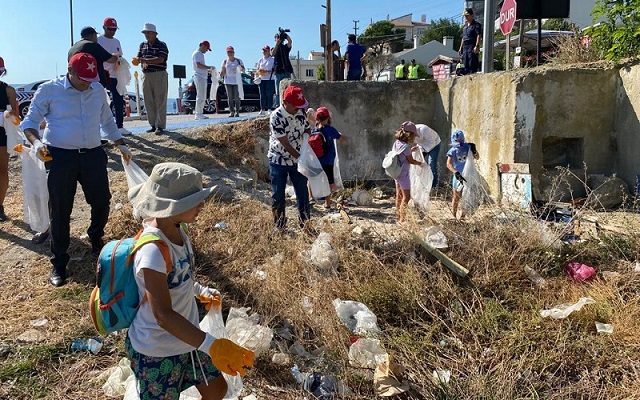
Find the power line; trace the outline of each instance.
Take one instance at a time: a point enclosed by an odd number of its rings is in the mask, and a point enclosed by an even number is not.
[[[359,20],[353,20],[354,24],[354,33],[357,37],[358,28],[357,24],[359,23]]]

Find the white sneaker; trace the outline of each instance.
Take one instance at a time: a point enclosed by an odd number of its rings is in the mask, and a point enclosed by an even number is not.
[[[196,120],[208,119],[208,117],[203,114],[196,114],[194,118]]]
[[[119,132],[120,132],[122,136],[127,136],[132,135],[132,132],[123,127],[124,128],[119,128]]]
[[[258,116],[262,116],[266,115],[264,110],[261,110],[258,114]]]

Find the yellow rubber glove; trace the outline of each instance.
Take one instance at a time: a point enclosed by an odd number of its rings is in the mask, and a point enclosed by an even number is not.
[[[195,296],[199,301],[205,305],[205,310],[209,311],[211,307],[219,308],[221,305],[221,299],[219,291],[199,284],[198,282],[194,282],[194,286]]]
[[[213,364],[219,371],[235,377],[238,373],[242,376],[246,375],[245,367],[253,367],[255,356],[253,352],[243,347],[236,344],[230,340],[224,338],[216,339],[207,333],[204,340],[198,349],[203,352],[208,353],[211,358]]]

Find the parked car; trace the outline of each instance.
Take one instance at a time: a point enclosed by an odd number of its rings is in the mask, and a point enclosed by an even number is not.
[[[130,112],[133,114],[138,113],[136,99],[137,97],[135,92],[127,92],[129,99]],[[142,112],[142,115],[146,115],[146,111],[144,105],[144,100],[142,96],[140,96],[140,104]],[[113,113],[114,111],[114,106],[112,96],[110,91],[107,91],[110,101],[110,106]],[[125,108],[123,115],[126,115],[126,101],[125,104]]]
[[[241,111],[246,112],[258,111],[260,108],[259,86],[253,83],[251,76],[247,74],[242,74],[244,96],[244,100],[241,100]],[[189,80],[184,88],[182,98],[182,105],[188,115],[194,112],[196,100],[196,89],[193,80]],[[223,81],[220,81],[217,91],[218,104],[221,110],[228,108],[228,100],[226,90]],[[207,100],[205,101],[204,114],[216,113],[215,101],[209,100],[211,88],[211,77],[209,74],[207,82]]]
[[[41,80],[34,82],[28,84],[12,85],[16,91],[17,100],[19,105],[19,113],[23,119],[27,114],[33,97],[39,86],[43,83],[49,80]]]

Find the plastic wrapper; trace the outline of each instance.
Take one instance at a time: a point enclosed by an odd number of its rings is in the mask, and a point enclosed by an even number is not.
[[[335,151],[335,157],[333,170],[334,178],[334,184],[336,185],[336,189],[339,190],[344,189],[344,187],[343,182],[341,176],[339,163],[338,146],[338,141],[334,139]]]
[[[365,304],[354,301],[344,301],[336,298],[333,302],[334,307],[339,318],[347,327],[352,332],[359,335],[368,336],[374,336],[379,333],[379,329],[377,325],[377,318]]]
[[[338,256],[331,244],[331,235],[325,232],[321,232],[313,243],[309,255],[309,262],[318,269],[318,271],[326,275],[336,272],[339,262]]]
[[[591,304],[595,304],[595,299],[588,297],[581,297],[576,303],[572,304],[562,304],[550,309],[541,310],[540,314],[543,318],[550,317],[554,319],[563,319],[567,317],[575,311],[581,310],[584,305]]]
[[[430,166],[425,162],[421,149],[412,153],[413,158],[417,161],[422,162],[422,165],[410,165],[409,174],[410,178],[411,196],[415,205],[424,210],[428,210],[429,204],[429,195],[433,181],[433,176]]]
[[[269,349],[273,336],[273,332],[270,328],[259,325],[260,315],[255,313],[250,316],[248,314],[249,308],[231,308],[227,319],[226,328],[227,338],[241,346],[253,351],[257,358],[259,354]]]
[[[122,159],[121,159],[124,169],[126,176],[128,188],[130,189],[147,181],[149,177],[132,159],[127,163]]]
[[[356,367],[374,369],[380,364],[388,362],[389,358],[388,354],[383,350],[378,339],[360,338],[350,346],[348,355],[350,364]]]
[[[19,119],[13,115],[9,113],[9,111],[5,109],[3,116],[3,125],[6,133],[7,139],[7,143],[6,147],[7,151],[11,156],[17,154],[14,148],[16,145],[24,143],[25,139],[23,135],[18,129]]]

